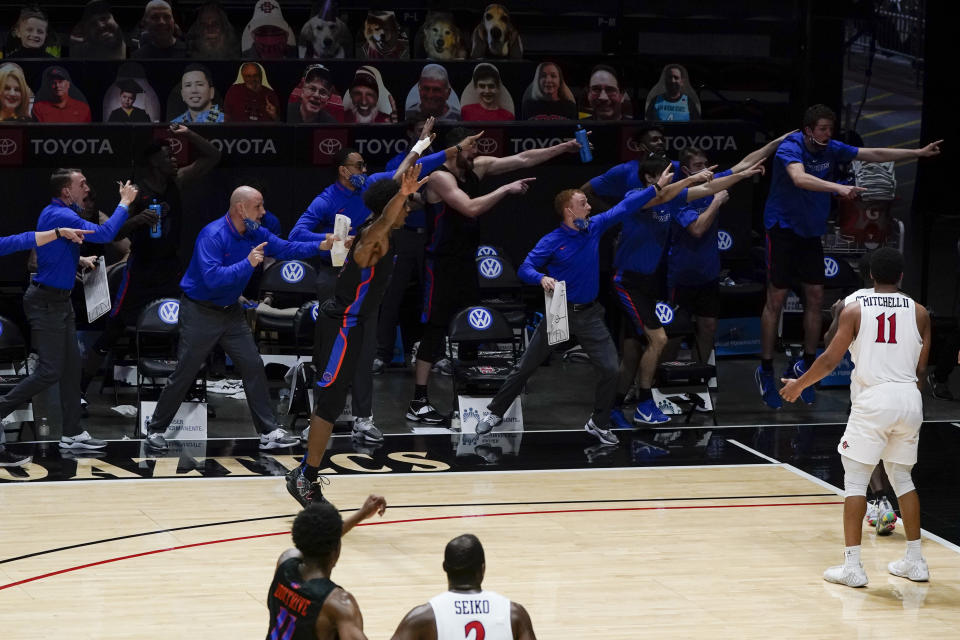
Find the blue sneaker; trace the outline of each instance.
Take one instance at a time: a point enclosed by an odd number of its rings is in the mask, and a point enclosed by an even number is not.
[[[653,399],[649,399],[637,405],[634,415],[634,422],[642,424],[662,424],[670,421],[670,417],[663,413],[657,406]]]
[[[609,422],[613,428],[620,429],[633,429],[634,425],[625,417],[622,408],[618,407],[611,410]]]
[[[809,405],[813,404],[815,400],[815,391],[813,385],[804,389],[801,393],[800,397],[803,402]],[[792,367],[792,378],[800,378],[806,371],[803,360],[798,360]]]
[[[762,366],[758,366],[755,372],[755,379],[764,402],[772,409],[778,409],[782,407],[782,399],[779,394],[774,381],[773,372],[763,372]]]

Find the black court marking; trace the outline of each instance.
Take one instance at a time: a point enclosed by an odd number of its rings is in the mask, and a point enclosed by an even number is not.
[[[655,498],[584,500],[491,502],[482,503],[417,504],[401,505],[389,505],[388,509],[483,507],[579,504],[599,504],[641,502],[668,502],[702,500],[720,500],[821,497],[835,497],[834,493],[812,493],[810,494],[784,494],[762,495]],[[0,565],[12,562],[68,550],[80,548],[122,540],[194,529],[279,519],[292,518],[297,514],[287,514],[220,521],[137,533],[107,538],[49,549],[0,560]],[[340,513],[350,513],[358,509],[341,509]]]

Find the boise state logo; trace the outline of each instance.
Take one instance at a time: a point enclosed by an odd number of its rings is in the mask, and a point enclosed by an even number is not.
[[[824,273],[827,278],[832,278],[837,276],[839,272],[839,264],[834,258],[830,257],[824,257]]]
[[[497,250],[493,247],[489,245],[480,245],[476,252],[476,257],[498,256]]]
[[[318,317],[319,308],[319,304],[314,304],[311,308],[310,314],[313,321],[316,322]]]
[[[670,306],[662,302],[658,302],[655,307],[655,314],[660,322],[664,325],[670,324],[674,318],[674,311]]]
[[[158,309],[158,316],[161,321],[166,324],[177,324],[179,315],[179,311],[180,305],[178,301],[171,300],[161,304]]]
[[[281,271],[281,276],[284,281],[292,284],[300,282],[304,278],[305,272],[303,265],[298,262],[288,262],[283,264]]]
[[[502,274],[503,270],[502,262],[496,257],[487,257],[482,260],[479,265],[479,269],[480,275],[486,279],[496,279]]]
[[[733,244],[733,240],[731,235],[727,232],[723,230],[718,230],[718,249],[721,251],[726,251],[732,248]]]
[[[329,371],[325,371],[322,376],[322,380],[326,383],[330,382],[333,378],[333,376]]]
[[[490,312],[486,308],[480,307],[473,307],[468,314],[468,324],[473,328],[477,330],[486,330],[491,326],[493,318]]]
[[[468,407],[465,411],[461,419],[461,424],[464,424],[471,420],[475,423],[479,423],[480,419],[480,414],[476,409],[472,407]]]

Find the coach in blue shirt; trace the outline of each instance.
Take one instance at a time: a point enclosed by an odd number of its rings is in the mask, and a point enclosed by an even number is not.
[[[164,434],[210,351],[219,344],[239,369],[243,381],[247,402],[260,437],[260,448],[266,450],[292,446],[300,442],[279,426],[270,404],[267,381],[259,352],[238,299],[257,266],[268,256],[281,260],[310,258],[331,247],[333,238],[318,242],[291,242],[280,239],[260,225],[265,213],[262,193],[250,187],[241,186],[232,193],[229,213],[203,228],[197,238],[192,259],[180,283],[183,291],[179,314],[179,337],[177,366],[163,390],[148,426],[147,445],[150,451],[161,451],[167,448]]]
[[[82,230],[64,227],[45,231],[32,231],[10,236],[0,237],[0,255],[5,255],[16,252],[33,249],[62,239],[63,242],[70,241],[82,243],[84,235],[92,234],[93,230]],[[3,430],[0,428],[0,467],[18,467],[29,463],[32,456],[21,456],[8,451],[4,445],[5,438]],[[16,398],[8,402],[8,397],[0,397],[0,403],[3,407],[0,411],[0,419],[4,418],[17,407]]]
[[[666,170],[655,186],[633,191],[622,202],[606,212],[588,219],[591,206],[582,190],[568,189],[560,192],[554,200],[555,209],[562,222],[558,228],[541,238],[522,263],[518,271],[519,278],[527,284],[538,284],[546,291],[553,291],[558,281],[566,282],[567,314],[570,332],[578,338],[596,372],[594,410],[584,429],[605,444],[614,445],[620,441],[609,428],[609,414],[613,403],[617,373],[617,351],[604,320],[604,309],[596,300],[599,289],[599,241],[605,231],[650,203],[672,198],[681,188],[677,185],[669,185],[673,175]],[[488,406],[490,413],[479,422],[476,428],[478,435],[486,434],[502,421],[502,417],[520,392],[524,384],[555,348],[548,344],[546,319],[538,326],[517,367],[512,371]]]
[[[33,347],[40,357],[37,368],[0,399],[0,416],[4,417],[42,391],[59,382],[62,414],[62,436],[58,446],[64,449],[98,449],[106,446],[104,441],[92,438],[88,432],[80,429],[80,355],[76,336],[74,311],[70,298],[79,262],[79,243],[59,241],[37,247],[37,273],[23,297],[24,311],[31,325]],[[79,206],[90,190],[82,173],[76,169],[59,169],[51,175],[50,182],[53,200],[40,214],[37,226],[40,231],[54,231],[54,235],[63,235],[63,227],[89,231],[85,236],[90,242],[109,243],[126,220],[129,206],[136,197],[137,189],[128,182],[120,186],[120,203],[111,218],[102,225],[94,225],[79,216]]]
[[[837,120],[833,110],[823,105],[814,105],[805,111],[801,131],[789,134],[779,145],[773,162],[771,186],[764,213],[764,223],[767,233],[768,288],[761,320],[761,364],[754,374],[764,402],[773,409],[781,408],[782,401],[774,383],[772,359],[778,321],[789,288],[797,282],[803,285],[804,303],[804,358],[795,363],[789,375],[800,377],[815,359],[822,328],[821,310],[825,278],[823,252],[820,236],[826,233],[826,221],[830,211],[831,196],[849,199],[856,199],[863,188],[833,182],[838,164],[852,161],[883,162],[934,156],[940,153],[940,140],[917,149],[856,148],[831,139]],[[814,402],[814,390],[811,385],[800,396],[808,405]]]

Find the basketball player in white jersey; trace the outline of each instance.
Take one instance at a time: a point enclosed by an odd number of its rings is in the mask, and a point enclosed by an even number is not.
[[[530,618],[524,607],[494,592],[483,590],[481,584],[485,570],[485,560],[483,548],[477,537],[471,534],[464,534],[451,540],[445,548],[443,568],[447,575],[449,590],[431,599],[429,603],[416,607],[405,616],[394,633],[392,640],[536,640]]]
[[[923,415],[920,388],[930,349],[930,320],[926,309],[898,290],[904,264],[903,256],[894,249],[882,248],[872,254],[869,265],[875,292],[848,305],[841,311],[836,334],[826,350],[802,376],[796,379],[784,379],[780,395],[789,402],[795,401],[803,389],[817,382],[833,371],[849,348],[855,367],[851,377],[851,410],[847,425],[838,447],[845,473],[844,527],[845,563],[824,571],[824,580],[853,587],[866,586],[868,579],[860,560],[862,523],[866,510],[866,490],[872,471],[881,459],[899,501],[907,542],[906,554],[903,559],[887,564],[890,574],[916,581],[928,581],[929,571],[921,552],[919,499],[911,477],[911,470],[917,459],[918,437]]]

